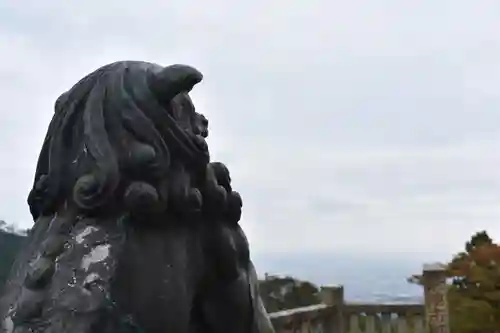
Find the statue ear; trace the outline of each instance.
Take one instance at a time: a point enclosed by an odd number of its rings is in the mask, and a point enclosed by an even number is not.
[[[160,71],[153,74],[150,80],[150,88],[156,97],[163,103],[169,103],[177,94],[184,92],[188,92],[198,83],[203,79],[203,75],[196,69],[186,65],[176,64],[164,68]]]

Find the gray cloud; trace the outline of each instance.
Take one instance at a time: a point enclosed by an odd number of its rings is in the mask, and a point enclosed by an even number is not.
[[[0,137],[2,218],[28,227],[30,220],[25,200],[31,183],[37,156],[52,112],[54,99],[88,72],[108,62],[123,59],[149,60],[165,64],[183,61],[201,68],[207,79],[192,93],[198,109],[207,115],[211,123],[210,143],[214,158],[228,163],[245,201],[244,224],[255,252],[304,251],[391,252],[428,252],[437,255],[456,251],[472,231],[486,228],[495,236],[500,236],[500,173],[499,134],[500,38],[498,18],[499,5],[492,1],[365,1],[354,3],[335,1],[254,1],[246,4],[224,0],[205,2],[193,0],[172,2],[150,1],[140,4],[136,1],[106,2],[88,1],[80,7],[66,1],[4,1],[0,6],[0,95],[4,103],[0,113],[3,125]]]

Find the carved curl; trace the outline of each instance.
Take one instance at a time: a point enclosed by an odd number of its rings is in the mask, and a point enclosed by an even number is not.
[[[107,65],[91,73],[58,98],[55,105],[55,113],[49,127],[39,158],[33,188],[29,194],[28,201],[33,218],[53,213],[64,205],[73,205],[82,210],[90,211],[106,207],[106,211],[123,210],[122,203],[134,210],[140,204],[165,210],[168,200],[192,202],[199,206],[200,200],[193,175],[199,172],[203,174],[209,159],[208,149],[204,138],[208,134],[206,118],[195,112],[194,107],[188,95],[193,86],[202,80],[202,74],[192,67],[181,65],[165,67],[145,62],[125,61]],[[179,173],[189,175],[181,188],[171,185],[169,179],[175,179]]]
[[[242,200],[240,194],[232,189],[230,173],[227,167],[222,162],[213,162],[208,164],[207,169],[206,197],[205,204],[206,213],[211,216],[233,224],[238,223],[241,217],[242,207]]]

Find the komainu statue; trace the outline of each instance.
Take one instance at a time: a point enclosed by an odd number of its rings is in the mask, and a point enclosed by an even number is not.
[[[38,161],[33,187],[28,197],[28,202],[35,224],[30,233],[25,247],[17,257],[0,300],[1,329],[7,333],[199,333],[270,333],[273,329],[258,293],[257,277],[249,255],[249,246],[239,223],[242,207],[240,195],[232,189],[229,171],[224,164],[211,162],[207,144],[208,120],[196,111],[188,93],[202,78],[202,74],[192,67],[181,65],[164,67],[147,62],[125,61],[107,65],[88,75],[57,99],[53,118],[49,126]]]

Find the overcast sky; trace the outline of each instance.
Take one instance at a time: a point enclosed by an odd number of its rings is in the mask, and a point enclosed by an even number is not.
[[[431,0],[344,0],[162,1],[70,1],[0,0],[0,90],[1,104],[0,155],[0,188],[1,218],[25,228],[32,224],[26,201],[43,138],[51,118],[55,99],[83,76],[102,65],[118,60],[146,60],[162,64],[187,63],[200,69],[206,77],[192,95],[198,110],[209,118],[211,129],[209,143],[214,159],[225,162],[231,169],[235,188],[241,192],[244,200],[243,224],[255,252],[342,252],[372,255],[381,252],[426,253],[437,258],[458,251],[473,231],[487,229],[494,238],[500,235],[500,1]]]

